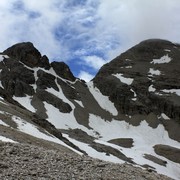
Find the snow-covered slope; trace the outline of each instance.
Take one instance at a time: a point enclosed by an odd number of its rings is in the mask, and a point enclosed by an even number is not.
[[[149,169],[176,179],[180,178],[180,100],[179,94],[180,88],[180,68],[178,60],[180,53],[180,47],[167,41],[157,40],[143,42],[128,51],[102,67],[95,78],[91,82],[87,83],[75,78],[70,71],[67,65],[61,62],[57,62],[49,63],[47,57],[43,56],[35,49],[31,43],[18,44],[8,49],[1,55],[0,66],[1,71],[0,76],[1,83],[0,92],[0,128],[10,128],[32,136],[38,138],[60,144],[80,154],[86,152],[89,156],[107,161],[118,163],[128,162],[134,165]],[[0,133],[0,140],[10,140],[5,138],[5,134]],[[33,58],[30,58],[29,53],[33,53]],[[18,139],[11,139],[17,142]]]

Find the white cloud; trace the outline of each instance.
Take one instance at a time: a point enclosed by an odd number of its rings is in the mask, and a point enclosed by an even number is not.
[[[153,0],[149,1],[145,0],[114,0],[110,1],[102,0],[96,14],[101,18],[94,30],[94,37],[100,42],[99,45],[107,51],[108,58],[112,58],[116,56],[121,52],[141,41],[146,39],[153,38],[159,38],[168,39],[174,41],[178,41],[180,38],[180,30],[179,32],[180,24],[180,18],[179,14],[180,10],[180,0],[157,0]],[[110,48],[107,47],[109,43]],[[111,48],[114,44],[115,46]]]
[[[103,58],[93,55],[91,56],[86,56],[82,57],[82,59],[84,62],[86,66],[92,67],[92,68],[97,70],[103,65],[107,62],[107,60],[106,62]]]
[[[93,75],[89,73],[84,71],[80,71],[79,76],[78,74],[78,78],[85,80],[87,82],[88,82],[93,79],[94,76]]]
[[[0,47],[1,51],[14,44],[18,42],[25,41],[29,41],[33,42],[36,47],[44,54],[46,54],[51,58],[58,56],[67,56],[69,52],[68,53],[67,47],[65,47],[56,39],[54,34],[54,30],[58,24],[62,21],[63,15],[55,5],[59,1],[55,0],[52,1],[48,0],[41,1],[29,0],[25,0],[21,1],[15,0],[11,0],[11,4],[10,2],[5,0],[1,0],[0,7],[0,20],[1,24],[0,35],[0,43],[1,41]]]
[[[83,63],[86,63],[97,71],[101,65],[115,57],[128,48],[143,40],[151,38],[160,38],[169,40],[180,43],[180,14],[180,0],[174,0],[144,0],[86,0],[82,1],[72,0],[45,0],[41,1],[33,0],[0,0],[0,20],[1,24],[0,33],[0,49],[1,51],[18,42],[25,41],[32,41],[42,54],[46,54],[49,58],[63,61],[79,59],[83,59],[82,57],[76,58],[78,56],[84,56]]]

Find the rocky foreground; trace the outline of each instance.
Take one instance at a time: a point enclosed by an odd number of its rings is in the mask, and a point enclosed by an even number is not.
[[[72,152],[68,151],[69,152],[54,150],[50,149],[27,144],[13,143],[8,143],[0,142],[0,179],[2,180],[6,179],[10,180],[19,179],[30,179],[41,180],[60,179],[64,180],[69,179],[79,180],[86,179],[90,179],[97,180],[95,179],[112,180],[112,179],[119,180],[153,180],[158,179],[167,180],[171,178],[151,172],[138,167],[134,167],[128,164],[116,164],[105,162],[85,156],[76,155]]]

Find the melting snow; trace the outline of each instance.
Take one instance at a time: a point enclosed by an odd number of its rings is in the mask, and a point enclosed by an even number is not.
[[[179,142],[176,141],[169,138],[167,131],[164,129],[163,125],[159,125],[156,129],[150,127],[146,121],[142,121],[140,125],[138,126],[133,126],[128,123],[124,121],[122,121],[112,120],[111,122],[103,120],[103,119],[99,117],[92,114],[90,114],[89,120],[89,124],[95,131],[99,132],[101,137],[98,141],[98,143],[100,143],[108,145],[113,147],[119,150],[123,153],[128,157],[132,158],[135,163],[143,165],[144,164],[148,164],[153,167],[155,167],[158,173],[164,174],[174,178],[177,179],[180,175],[179,171],[180,165],[169,160],[164,157],[160,156],[157,155],[154,151],[153,146],[157,144],[162,144],[172,146],[176,148],[179,148]],[[131,148],[125,148],[106,142],[112,139],[116,139],[117,138],[132,138],[134,141],[133,145],[135,145]],[[144,154],[150,154],[159,158],[168,162],[166,167],[157,164],[144,158]]]
[[[82,101],[77,100],[73,100],[80,105],[80,106],[84,108],[84,106],[82,102]]]
[[[0,82],[0,87],[3,88],[1,81]]]
[[[3,136],[0,136],[0,141],[7,142],[16,143],[16,141],[14,141],[11,139],[7,138]]]
[[[70,138],[67,134],[63,134],[64,138],[65,137],[71,142],[77,146],[82,150],[83,150],[91,157],[99,159],[106,161],[108,161],[116,163],[123,163],[125,162],[116,157],[112,155],[105,155],[107,154],[103,152],[99,152],[94,149],[87,144],[82,142],[80,142],[74,139]]]
[[[172,51],[168,49],[164,49],[164,51],[169,52],[170,52]]]
[[[10,126],[8,125],[1,120],[0,121],[0,125],[6,126]]]
[[[68,103],[73,109],[75,107],[73,103],[67,99],[63,92],[62,88],[61,87],[57,82],[57,79],[55,79],[56,85],[58,86],[59,90],[60,91],[56,91],[56,90],[52,88],[48,88],[46,91],[56,96],[62,100],[64,101],[62,102]]]
[[[171,89],[167,90],[169,89],[165,89],[160,91],[163,91],[161,92],[170,93],[174,93],[179,96],[180,96],[180,89]]]
[[[94,130],[90,130],[84,126],[79,124],[78,123],[75,118],[74,115],[74,110],[73,110],[69,113],[63,113],[61,112],[56,108],[50,104],[49,104],[45,102],[44,101],[44,105],[47,111],[46,112],[48,116],[47,120],[53,124],[57,129],[76,129],[76,128],[80,129],[84,131],[88,134],[92,136],[95,136],[95,132],[92,131]]]
[[[153,68],[150,68],[148,74],[149,72],[152,76],[155,75],[160,75],[162,73],[158,70],[154,70]]]
[[[40,132],[36,126],[27,122],[20,118],[15,116],[14,117],[13,115],[12,120],[17,123],[18,127],[19,130],[25,133],[38,138],[46,140],[57,143],[69,148],[70,149],[74,151],[79,154],[83,154],[78,151],[77,151],[64,143],[64,142],[53,136],[47,132],[46,132],[47,134]]]
[[[162,113],[161,112],[161,117],[166,120],[170,120],[170,119],[166,114]]]
[[[101,107],[102,108],[111,113],[112,115],[117,116],[118,114],[118,112],[114,105],[114,103],[112,103],[109,99],[109,97],[103,95],[97,87],[94,87],[94,86],[93,82],[91,82],[87,83],[87,84],[89,88],[89,90],[96,100]]]
[[[148,89],[149,92],[155,92],[157,90],[152,86],[154,85],[150,85]]]
[[[27,97],[19,97],[13,96],[13,99],[20,103],[20,104],[32,112],[36,112],[35,108],[31,105],[31,103],[32,97],[27,95],[25,96]]]
[[[123,66],[125,67],[120,67],[122,68],[131,69],[133,67],[131,66]]]
[[[0,62],[4,60],[4,58],[9,58],[9,56],[5,55],[0,55]]]
[[[132,89],[131,88],[131,92],[135,93],[134,94],[134,98],[131,99],[134,101],[136,101],[138,99],[136,98],[137,96],[136,92]]]
[[[127,78],[123,77],[123,74],[119,73],[115,74],[111,74],[114,76],[118,78],[118,80],[119,78],[121,82],[127,84],[127,85],[131,85],[134,79],[131,78]]]
[[[150,63],[158,64],[169,63],[172,59],[167,55],[164,56],[159,59],[152,59],[154,60]]]

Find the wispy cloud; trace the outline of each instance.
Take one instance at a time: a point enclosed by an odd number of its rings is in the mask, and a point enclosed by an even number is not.
[[[154,38],[162,38],[177,42],[180,42],[180,14],[180,0],[153,0],[149,1],[141,0],[79,0],[45,0],[41,1],[33,0],[0,0],[0,20],[1,24],[0,33],[0,50],[2,51],[15,43],[22,41],[32,41],[42,54],[46,54],[51,60],[67,61],[70,66],[77,67],[73,69],[77,75],[81,75],[83,71],[94,74],[98,69],[102,65],[137,43],[145,39]],[[76,66],[74,65],[77,60]],[[93,70],[89,70],[91,67]]]
[[[92,68],[97,70],[101,68],[102,65],[106,63],[106,59],[105,61],[103,58],[93,55],[91,56],[83,56],[82,59],[83,63],[87,66],[88,64],[89,67],[93,67]]]
[[[79,75],[78,76],[79,78],[85,80],[87,82],[88,82],[93,79],[94,76],[89,73],[84,71],[80,71]]]

